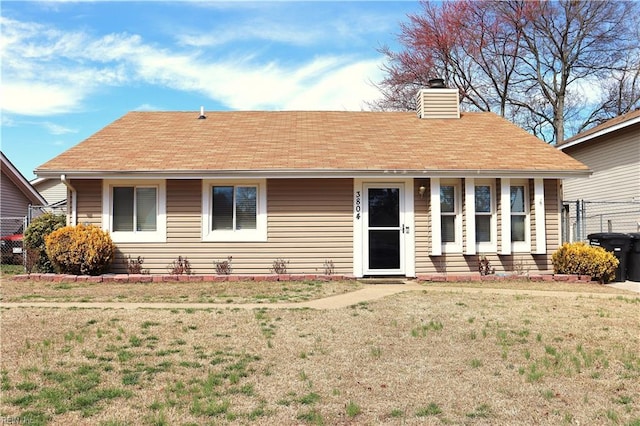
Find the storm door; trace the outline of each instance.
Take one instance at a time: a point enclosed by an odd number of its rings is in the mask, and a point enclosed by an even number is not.
[[[403,221],[403,192],[404,186],[400,184],[366,184],[364,188],[365,200],[365,220],[364,245],[365,263],[364,267],[366,275],[400,275],[404,273],[403,251],[405,227]]]

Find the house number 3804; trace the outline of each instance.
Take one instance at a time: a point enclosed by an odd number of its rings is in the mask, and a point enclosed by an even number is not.
[[[356,191],[355,202],[355,217],[358,221],[359,220],[361,216],[361,208],[362,210],[361,201],[361,191]]]

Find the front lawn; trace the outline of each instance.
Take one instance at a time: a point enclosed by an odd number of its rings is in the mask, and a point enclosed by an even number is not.
[[[183,302],[196,303],[259,303],[300,302],[348,292],[359,288],[363,285],[356,281],[309,281],[273,282],[269,281],[259,282],[242,281],[216,282],[170,282],[148,283],[128,283],[106,282],[99,283],[81,282],[55,282],[28,280],[24,281],[16,281],[9,278],[1,283],[2,301],[7,302],[32,301],[67,302],[77,301],[88,302],[154,302],[177,303]]]
[[[627,293],[603,298],[573,294],[556,297],[554,292],[516,295],[459,291],[456,287],[441,289],[427,285],[424,290],[408,292],[346,308],[326,311],[305,309],[242,309],[233,304],[221,309],[102,309],[2,308],[1,393],[0,416],[21,419],[28,424],[129,425],[274,424],[507,424],[511,425],[604,424],[640,425],[640,298]],[[185,292],[196,283],[179,283],[174,289]],[[307,283],[294,283],[292,288],[304,289]],[[74,287],[55,291],[74,292]]]

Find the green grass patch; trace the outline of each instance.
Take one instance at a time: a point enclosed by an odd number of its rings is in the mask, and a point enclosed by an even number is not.
[[[441,408],[436,404],[436,403],[432,402],[425,407],[421,408],[417,410],[415,415],[418,417],[436,416],[437,415],[441,414],[442,412]]]
[[[301,412],[296,417],[296,419],[306,423],[320,426],[324,424],[324,420],[320,412],[314,408],[310,410]]]
[[[349,402],[346,407],[346,412],[347,416],[351,418],[355,417],[360,414],[362,410],[359,405],[352,401],[349,401]]]

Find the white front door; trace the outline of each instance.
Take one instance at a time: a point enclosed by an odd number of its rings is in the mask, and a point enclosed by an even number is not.
[[[405,235],[410,231],[405,223],[404,200],[404,184],[400,183],[365,183],[363,189],[363,267],[365,275],[404,275]]]

